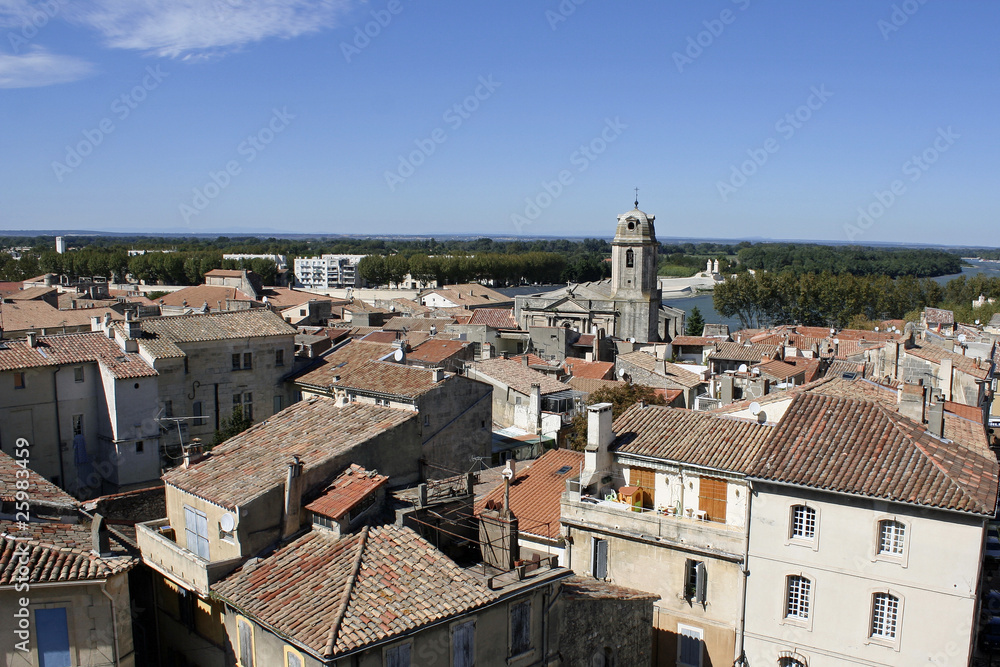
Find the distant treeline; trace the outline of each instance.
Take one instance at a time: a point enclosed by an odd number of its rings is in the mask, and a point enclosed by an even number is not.
[[[896,278],[901,276],[932,277],[960,273],[962,264],[961,258],[952,252],[933,249],[872,248],[782,243],[769,243],[740,248],[737,255],[741,268],[773,272],[790,271],[797,273],[818,273],[826,271],[833,274],[880,275]]]
[[[737,317],[745,328],[753,328],[796,323],[815,326],[870,328],[884,319],[904,319],[915,321],[924,307],[940,307],[954,310],[957,321],[972,323],[977,319],[985,322],[996,312],[1000,311],[1000,305],[994,303],[973,310],[972,301],[981,295],[1000,300],[1000,279],[977,275],[968,279],[964,276],[951,280],[943,287],[933,280],[906,276],[894,279],[883,275],[865,275],[822,273],[798,273],[786,271],[781,273],[759,272],[755,275],[740,273],[715,287],[713,298],[716,311],[724,317]]]

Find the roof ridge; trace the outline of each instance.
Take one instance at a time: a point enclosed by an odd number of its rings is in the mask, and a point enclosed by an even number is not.
[[[359,538],[357,551],[350,575],[345,583],[344,593],[334,621],[331,627],[327,642],[325,655],[329,656],[333,655],[342,623],[349,607],[352,592],[356,583],[366,545],[370,527],[366,525],[362,528]]]

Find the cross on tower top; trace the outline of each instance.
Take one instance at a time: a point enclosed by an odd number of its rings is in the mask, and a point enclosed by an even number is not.
[[[638,208],[638,194],[639,188],[636,187],[635,190],[635,206],[637,210]]]

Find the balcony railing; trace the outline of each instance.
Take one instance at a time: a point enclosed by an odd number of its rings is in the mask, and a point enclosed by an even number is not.
[[[144,561],[151,567],[204,597],[208,596],[210,585],[223,578],[241,564],[241,558],[212,562],[200,557],[177,543],[174,530],[170,525],[168,519],[163,519],[137,524],[137,539]]]
[[[744,547],[744,526],[706,520],[704,514],[695,510],[683,511],[679,515],[669,511],[638,508],[621,502],[594,498],[570,489],[563,494],[561,505],[561,518],[563,523],[584,528],[594,528],[611,533],[621,534],[662,543],[666,546],[673,544],[705,549],[734,557],[741,557]]]

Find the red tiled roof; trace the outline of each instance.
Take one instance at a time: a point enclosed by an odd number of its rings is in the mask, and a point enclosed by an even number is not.
[[[5,502],[16,501],[17,491],[24,491],[27,495],[29,502],[48,505],[74,507],[78,504],[76,500],[57,486],[29,468],[20,466],[17,461],[6,453],[0,451],[0,501]],[[19,480],[22,487],[26,484],[27,488],[18,488]],[[11,441],[10,448],[15,447],[16,443]]]
[[[378,330],[367,334],[360,339],[364,342],[387,344],[391,344],[398,340],[402,340],[405,336],[402,331],[388,331]]]
[[[709,355],[709,360],[720,360],[741,361],[754,363],[758,363],[765,358],[774,358],[778,355],[779,346],[775,345],[757,344],[745,345],[739,343],[727,342],[718,344],[716,351]]]
[[[446,326],[454,322],[454,318],[426,318],[398,316],[390,319],[383,327],[384,330],[389,331],[401,330],[405,328],[408,331],[429,331],[433,327],[438,331],[443,332]]]
[[[408,360],[417,361],[424,363],[440,363],[460,353],[471,345],[470,341],[453,340],[431,339],[420,344],[411,350],[407,357]]]
[[[11,521],[0,520],[0,586],[9,586],[19,581],[18,568],[22,564],[21,554],[14,550],[27,548],[28,584],[71,582],[104,579],[130,569],[139,563],[140,559],[130,554],[123,539],[111,531],[111,556],[102,557],[92,552],[91,526],[87,523],[68,524],[64,523],[29,523],[26,528]]]
[[[819,377],[821,363],[819,359],[814,359],[802,357],[785,357],[784,362],[793,366],[797,369],[801,370],[805,372],[803,383],[811,383]]]
[[[955,320],[953,311],[941,309],[926,307],[924,311],[924,317],[927,325],[950,324],[954,324]]]
[[[99,332],[39,336],[36,347],[30,347],[25,339],[6,342],[0,349],[0,370],[4,371],[90,362],[96,362],[106,369],[117,379],[152,377],[159,374],[139,354],[125,352],[103,334]]]
[[[758,366],[762,375],[767,375],[779,380],[783,380],[798,375],[804,371],[790,364],[780,361],[775,360],[770,362],[763,363]]]
[[[27,288],[10,294],[5,297],[8,301],[21,301],[40,300],[51,295],[58,295],[58,290],[54,287],[35,286],[35,287]]]
[[[333,399],[320,397],[295,404],[212,449],[208,457],[186,469],[177,467],[162,476],[165,483],[224,507],[234,508],[285,482],[287,464],[296,455],[302,460],[304,474],[389,430],[418,417],[416,412],[353,402],[339,408]]]
[[[60,310],[43,301],[21,301],[14,303],[3,303],[0,307],[2,318],[3,330],[8,332],[15,331],[24,331],[34,329],[57,329],[61,327],[89,327],[94,316],[103,319],[107,313],[114,320],[123,320],[124,316],[110,308],[94,308],[70,310]]]
[[[590,394],[599,389],[607,387],[616,387],[624,384],[624,382],[616,380],[606,380],[575,377],[571,377],[566,381],[570,387],[586,394]]]
[[[592,347],[596,337],[594,334],[581,334],[572,344],[573,347]]]
[[[342,370],[340,380],[333,384],[338,388],[351,389],[411,399],[418,397],[439,386],[453,375],[448,373],[438,382],[434,381],[434,370],[387,361],[370,360]]]
[[[560,501],[568,480],[578,477],[584,457],[583,453],[566,449],[555,449],[545,453],[524,470],[517,469],[514,480],[510,488],[510,508],[517,518],[520,532],[555,540],[560,534]],[[503,505],[504,483],[500,483],[476,503],[476,513],[480,514],[488,501]]]
[[[799,393],[795,397],[754,466],[753,476],[765,480],[910,504],[992,516],[996,508],[998,481],[998,464],[993,454],[933,437],[922,426],[879,404],[864,401],[810,393]]]
[[[552,368],[557,368],[554,364],[532,353],[523,354],[509,357],[511,361],[516,361],[523,364],[526,357],[528,361],[528,365],[532,367],[537,366]]]
[[[454,303],[458,306],[472,306],[488,304],[508,303],[512,302],[513,298],[476,283],[468,283],[427,289],[420,292],[419,296],[422,299],[431,294],[436,294]]]
[[[613,379],[615,362],[605,362],[597,361],[591,362],[581,359],[568,357],[565,361],[565,366],[569,374],[574,377],[580,378],[603,379]]]
[[[667,381],[686,388],[694,388],[702,384],[701,376],[668,361],[656,359],[653,355],[640,351],[617,355],[618,359],[627,364],[631,364],[657,375]]]
[[[755,459],[774,427],[750,421],[707,412],[698,412],[670,407],[634,404],[615,420],[613,427],[616,434],[614,449],[618,453],[675,461],[703,467],[742,473],[751,472]]]
[[[451,618],[488,604],[498,596],[409,528],[386,525],[337,538],[332,531],[316,529],[277,550],[255,567],[240,569],[212,587],[214,596],[228,602],[248,615],[301,643],[317,655],[328,658]]]
[[[960,371],[980,380],[985,380],[989,376],[990,360],[984,361],[981,369],[975,357],[963,355],[932,344],[922,344],[904,348],[904,353],[939,365],[945,360],[951,360],[955,370]]]
[[[531,395],[531,384],[539,384],[543,395],[564,391],[570,389],[568,385],[555,379],[549,375],[525,366],[519,361],[509,359],[495,358],[471,364],[467,367],[478,373],[504,384],[518,392],[525,395]]]
[[[283,287],[267,287],[261,293],[261,298],[267,298],[268,305],[279,309],[284,309],[307,303],[309,301],[328,301],[340,304],[348,304],[349,300],[336,298],[331,296],[309,292]]]
[[[950,401],[944,401],[944,409],[956,415],[975,422],[983,423],[983,409],[979,407],[967,405]]]
[[[327,387],[333,384],[334,378],[342,375],[348,370],[369,361],[382,358],[393,353],[397,348],[392,345],[352,340],[347,343],[322,356],[317,364],[308,368],[292,378],[297,383],[319,387]]]
[[[211,285],[199,285],[181,289],[162,296],[157,299],[156,303],[166,306],[200,308],[207,303],[210,310],[215,311],[225,309],[227,300],[246,301],[255,301],[254,297],[234,287]]]
[[[666,405],[670,405],[683,395],[683,390],[677,389],[671,389],[653,388],[654,393],[663,397],[665,401]]]
[[[508,308],[480,308],[474,310],[468,323],[471,325],[484,325],[491,328],[507,330],[520,328],[513,315],[513,310]]]
[[[305,506],[307,511],[337,520],[345,515],[372,492],[388,483],[389,477],[381,475],[373,471],[369,471],[356,464],[351,464],[348,469],[339,475],[322,493],[318,498]]]
[[[711,346],[722,341],[720,339],[712,337],[694,336],[677,336],[670,342],[675,346]]]

